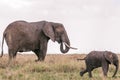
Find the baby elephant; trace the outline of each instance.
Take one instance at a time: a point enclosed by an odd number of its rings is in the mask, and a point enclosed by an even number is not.
[[[86,65],[86,69],[80,72],[80,76],[83,76],[87,71],[89,73],[89,77],[92,77],[92,73],[91,73],[94,68],[102,67],[103,72],[104,76],[107,76],[107,73],[109,68],[109,64],[113,64],[116,68],[116,69],[112,77],[114,77],[115,76],[117,72],[119,67],[119,63],[118,56],[116,54],[109,51],[94,51],[90,52],[84,59],[77,59],[80,60],[85,60]]]

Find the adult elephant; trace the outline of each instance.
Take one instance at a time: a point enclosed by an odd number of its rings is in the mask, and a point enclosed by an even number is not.
[[[32,51],[37,55],[38,59],[35,61],[43,61],[45,59],[47,48],[48,41],[50,38],[53,42],[57,41],[60,45],[60,51],[63,53],[67,53],[71,47],[70,48],[70,43],[69,39],[67,35],[67,33],[63,25],[59,23],[50,22],[46,21],[32,22],[20,21],[16,21],[12,23],[8,25],[8,26],[5,30],[3,34],[2,49],[1,58],[3,55],[3,49],[4,37],[6,41],[8,47],[9,57],[10,60],[14,58],[16,56],[17,52],[21,52]],[[63,48],[63,44],[65,44],[65,49]]]
[[[86,65],[86,69],[80,72],[81,77],[82,76],[87,72],[89,73],[89,77],[92,77],[92,70],[99,67],[103,67],[102,68],[104,75],[105,76],[107,76],[107,73],[109,68],[109,64],[113,64],[116,68],[116,69],[112,77],[114,77],[116,74],[118,70],[119,66],[119,61],[118,57],[115,53],[108,51],[92,51],[83,59],[77,59],[80,60],[85,60]]]

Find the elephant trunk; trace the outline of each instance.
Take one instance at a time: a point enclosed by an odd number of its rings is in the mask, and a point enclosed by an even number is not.
[[[61,44],[60,44],[60,50],[62,53],[67,53],[69,51],[70,47],[67,47],[70,46],[70,41],[67,34],[65,30],[61,36],[61,42],[60,42]],[[66,43],[66,44],[63,43]],[[69,45],[67,46],[67,45]],[[67,45],[66,45],[67,44]]]
[[[118,63],[115,65],[116,69],[112,77],[114,77],[115,76],[117,72],[119,67],[119,63]]]
[[[68,49],[72,49],[76,50],[78,49],[70,46],[70,41],[68,37],[66,32],[64,32],[64,33],[61,37],[61,39],[60,44],[61,42],[60,46],[60,50],[62,53],[66,53],[70,50]],[[64,47],[65,45],[65,49]]]
[[[70,42],[66,42],[68,43],[64,42],[67,44],[66,46],[63,41],[62,43],[61,41],[60,47],[60,51],[63,53],[67,53],[69,50],[70,49],[67,45],[69,45],[70,47]],[[64,44],[65,46],[65,50],[64,48]]]

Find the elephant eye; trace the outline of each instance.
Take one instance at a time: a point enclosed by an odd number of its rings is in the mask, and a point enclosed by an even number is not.
[[[61,36],[59,32],[57,32],[56,35],[56,37],[60,37]]]

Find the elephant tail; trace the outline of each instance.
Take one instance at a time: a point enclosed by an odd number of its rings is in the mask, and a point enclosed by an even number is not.
[[[5,34],[3,34],[2,45],[1,49],[1,53],[0,57],[4,56],[3,55],[3,47]]]
[[[78,57],[77,61],[81,60],[85,60],[87,58],[85,57],[81,59],[79,58]]]

